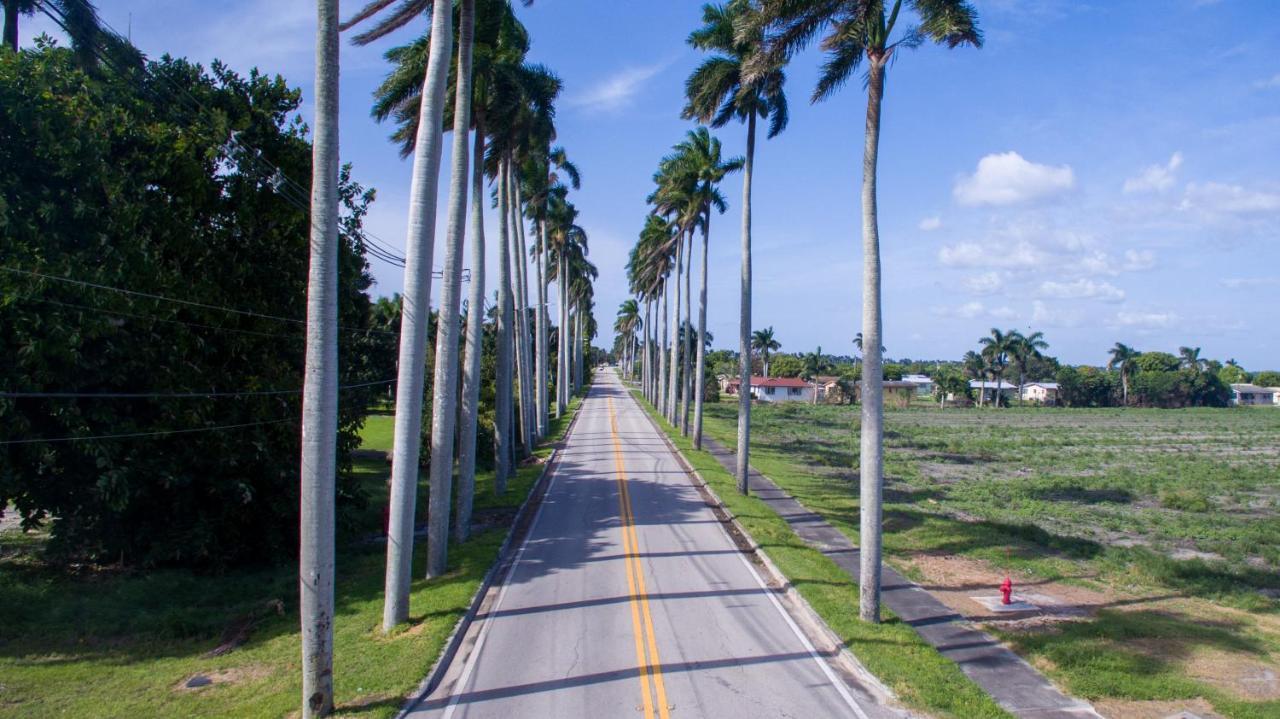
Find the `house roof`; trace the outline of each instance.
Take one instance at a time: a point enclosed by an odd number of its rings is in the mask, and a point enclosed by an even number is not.
[[[908,374],[903,376],[902,381],[917,384],[928,384],[933,383],[933,380],[928,376],[921,374]]]
[[[886,380],[882,382],[882,386],[886,389],[903,389],[910,388],[914,389],[917,385],[917,383],[904,380],[900,381]]]
[[[760,376],[752,376],[751,381],[751,386],[756,387],[790,387],[803,388],[812,386],[810,382],[799,378],[781,377],[773,377],[767,378]],[[728,380],[727,385],[732,386],[737,386],[741,384],[739,377]]]
[[[1276,388],[1263,387],[1246,383],[1233,383],[1231,386],[1232,390],[1237,392],[1254,393],[1268,393],[1273,394],[1277,392]]]
[[[1015,390],[1019,388],[1016,382],[1002,381],[998,382],[988,381],[972,380],[968,383],[971,389],[986,389]]]
[[[1059,389],[1059,384],[1056,382],[1030,382],[1023,386],[1025,387],[1038,386],[1046,389],[1050,389],[1055,390]]]

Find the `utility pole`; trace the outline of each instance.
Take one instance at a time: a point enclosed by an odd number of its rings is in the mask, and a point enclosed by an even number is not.
[[[336,442],[338,398],[337,307],[339,138],[338,133],[339,57],[338,0],[317,0],[316,65],[310,248],[302,421],[300,511],[300,553],[299,576],[303,679],[303,718],[308,719],[329,715],[333,709],[333,642],[335,555]]]

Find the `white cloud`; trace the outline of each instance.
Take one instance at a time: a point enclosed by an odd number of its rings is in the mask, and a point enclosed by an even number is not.
[[[1003,281],[1001,275],[997,272],[992,271],[968,277],[963,282],[965,289],[972,294],[987,295],[998,292],[1003,287]]]
[[[667,61],[644,66],[627,68],[617,72],[592,86],[581,93],[567,98],[567,105],[598,111],[615,111],[627,106],[634,97],[642,88],[646,82],[668,67],[671,63]]]
[[[1070,282],[1046,281],[1040,284],[1039,293],[1043,297],[1059,299],[1094,299],[1105,302],[1118,302],[1123,300],[1125,296],[1124,291],[1104,281],[1098,281],[1083,278]]]
[[[1185,196],[1179,207],[1184,210],[1197,209],[1210,213],[1247,214],[1271,212],[1280,212],[1280,193],[1252,190],[1241,186],[1214,182],[1201,184],[1193,183],[1187,184]]]
[[[1123,270],[1133,272],[1147,270],[1153,268],[1156,262],[1155,253],[1150,250],[1137,250],[1129,249],[1124,252],[1124,262],[1121,267]]]
[[[966,319],[973,319],[985,316],[1000,319],[1012,319],[1018,317],[1017,312],[1006,306],[990,308],[980,301],[971,301],[960,305],[944,306],[936,306],[932,308],[933,313],[939,316]]]
[[[1258,89],[1267,89],[1280,88],[1280,73],[1279,73],[1269,78],[1259,80],[1254,83],[1254,87]]]
[[[926,217],[921,220],[918,226],[920,230],[928,232],[939,229],[942,224],[941,219],[935,216],[933,217]]]
[[[1074,172],[1070,166],[1053,167],[1028,161],[1015,151],[988,155],[980,159],[974,174],[960,179],[954,187],[953,194],[961,205],[984,205],[1003,206],[1017,204],[1061,194],[1072,189],[1075,184]]]
[[[994,246],[985,246],[972,242],[962,242],[954,245],[945,246],[939,250],[939,260],[945,265],[955,267],[967,267],[1032,268],[1040,265],[1043,260],[1042,253],[1028,242],[1018,242],[1007,249]]]
[[[1183,163],[1183,157],[1181,152],[1175,152],[1166,165],[1153,165],[1146,168],[1137,176],[1125,180],[1123,187],[1124,193],[1149,192],[1153,191],[1160,192],[1165,191],[1174,185],[1177,171]]]
[[[1173,327],[1180,318],[1175,312],[1120,311],[1115,315],[1114,324],[1118,326],[1145,329],[1161,329]]]
[[[1280,278],[1274,277],[1260,277],[1256,278],[1226,278],[1221,281],[1222,286],[1229,289],[1244,289],[1262,287],[1280,286]]]
[[[1052,308],[1040,300],[1034,300],[1031,321],[1036,325],[1046,327],[1075,327],[1081,324],[1082,316],[1078,311],[1068,310],[1063,310],[1059,308]]]

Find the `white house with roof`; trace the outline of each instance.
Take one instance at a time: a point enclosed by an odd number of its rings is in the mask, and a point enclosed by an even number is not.
[[[814,384],[798,378],[788,378],[752,376],[750,391],[752,399],[763,402],[779,402],[798,401],[813,402]],[[725,384],[725,391],[729,394],[738,394],[740,382],[737,378],[728,380]]]
[[[1280,389],[1260,386],[1246,383],[1232,383],[1231,387],[1232,395],[1232,404],[1238,406],[1270,406],[1278,403],[1277,394],[1280,393]]]
[[[933,380],[927,376],[922,374],[907,374],[903,376],[901,381],[913,384],[918,395],[925,396],[932,395],[935,384]]]
[[[1001,380],[996,381],[972,380],[968,383],[975,396],[983,403],[994,403],[997,396],[1001,397],[1003,401],[1007,404],[1018,396],[1018,383]]]
[[[1057,405],[1059,396],[1059,385],[1055,382],[1032,382],[1022,385],[1020,392],[1021,399],[1026,402],[1031,402],[1044,405]]]

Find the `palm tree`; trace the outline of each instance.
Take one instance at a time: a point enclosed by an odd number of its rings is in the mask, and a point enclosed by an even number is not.
[[[814,386],[813,403],[816,407],[818,391],[818,377],[824,372],[831,371],[833,364],[823,355],[820,345],[815,352],[805,354],[802,359],[803,365],[801,376],[807,381],[812,382]]]
[[[633,352],[635,341],[635,333],[641,326],[638,301],[630,298],[620,304],[614,328],[622,340],[623,355],[620,359],[623,369],[624,376],[631,378],[634,373],[634,359]]]
[[[764,329],[755,331],[752,335],[750,348],[761,356],[763,377],[769,378],[769,352],[775,352],[781,348],[781,344],[775,339],[773,326]]]
[[[727,205],[717,186],[727,174],[742,168],[743,158],[721,159],[721,143],[703,126],[689,132],[685,141],[675,147],[679,172],[692,176],[694,182],[688,198],[694,203],[702,233],[698,333],[699,338],[706,333],[707,268],[710,220],[713,208],[723,214]],[[705,358],[705,344],[698,341],[696,349],[696,364],[692,374],[696,384],[693,390],[694,404],[693,441],[696,450],[701,448]],[[686,352],[686,366],[689,360]]]
[[[1042,332],[1037,331],[1027,335],[1017,334],[1010,349],[1010,353],[1019,370],[1019,402],[1022,402],[1022,388],[1025,383],[1028,368],[1031,361],[1043,359],[1041,351],[1048,348],[1049,344],[1044,339]]]
[[[460,309],[462,277],[462,260],[467,204],[472,94],[472,46],[476,0],[459,0],[458,49],[453,126],[452,166],[448,207],[444,266],[436,341],[437,354],[434,368],[429,482],[427,578],[439,577],[446,572],[452,487],[456,422],[458,413],[459,324],[456,320]]]
[[[1201,371],[1204,367],[1205,361],[1200,358],[1201,347],[1188,347],[1184,346],[1179,348],[1181,366],[1186,369],[1190,369],[1197,372]]]
[[[548,310],[548,277],[551,269],[543,267],[547,257],[547,209],[550,195],[557,194],[562,199],[570,187],[575,190],[580,188],[580,174],[578,169],[568,158],[563,147],[549,148],[552,137],[545,140],[546,152],[531,152],[520,174],[522,181],[521,191],[525,197],[526,216],[535,224],[538,236],[535,255],[538,292],[538,311],[536,316],[535,359],[536,364],[537,422],[540,436],[546,433],[549,416],[548,387],[549,383]],[[561,182],[560,173],[569,181],[567,185]]]
[[[861,442],[860,615],[865,621],[878,622],[880,613],[883,453],[881,278],[876,191],[876,172],[886,69],[899,49],[915,48],[927,40],[953,47],[965,44],[980,46],[982,41],[973,7],[965,0],[906,0],[920,21],[893,38],[903,0],[894,0],[890,9],[882,0],[761,0],[761,14],[754,24],[766,28],[764,51],[747,64],[747,78],[754,78],[774,68],[808,45],[817,34],[829,29],[821,44],[828,56],[811,100],[824,100],[844,85],[866,56],[868,97],[864,143],[862,203],[863,235],[863,326],[870,349],[864,353]]]
[[[990,335],[979,339],[979,344],[982,348],[981,353],[988,362],[989,368],[996,381],[996,391],[994,397],[994,405],[999,408],[1002,389],[1003,374],[1009,363],[1010,356],[1015,350],[1022,336],[1015,330],[1003,332],[996,328],[991,328]]]
[[[40,8],[68,34],[80,66],[87,67],[94,65],[100,37],[105,34],[94,3],[87,0],[3,0],[4,17],[3,47],[17,53],[19,45],[19,15],[31,16]],[[107,41],[120,42],[119,38],[111,38]]]
[[[971,350],[963,356],[962,362],[965,376],[973,380],[980,380],[984,379],[987,369],[987,363],[983,356]],[[979,406],[982,406],[985,392],[980,392],[979,397]]]
[[[407,620],[413,545],[414,514],[421,442],[421,422],[425,368],[422,359],[426,351],[430,302],[438,174],[448,68],[452,59],[452,3],[437,2],[432,4],[427,68],[424,77],[414,143],[404,287],[404,304],[398,370],[396,412],[393,445],[392,475],[383,625],[384,632]],[[369,44],[405,26],[418,17],[425,7],[422,2],[405,2],[386,15],[370,29],[354,37],[357,45]],[[392,4],[391,0],[373,0],[340,27],[346,30],[373,17]]]
[[[300,504],[301,513],[299,570],[303,676],[302,715],[308,718],[328,715],[333,709],[333,625],[334,621],[336,444],[338,404],[338,303],[339,139],[338,135],[339,41],[337,0],[318,0],[317,9],[315,133],[313,138],[311,244],[307,307],[307,335],[304,377]]]
[[[1118,341],[1113,348],[1109,350],[1110,358],[1107,365],[1108,370],[1119,370],[1122,386],[1122,405],[1127,406],[1130,380],[1136,367],[1136,360],[1142,353]]]
[[[686,82],[687,103],[682,116],[720,128],[733,119],[747,122],[747,141],[743,169],[739,338],[739,387],[749,387],[751,374],[752,252],[752,182],[757,119],[770,119],[768,138],[776,137],[788,122],[788,108],[784,92],[785,76],[781,63],[763,70],[750,82],[744,81],[743,64],[761,51],[763,31],[736,33],[734,28],[750,24],[744,21],[755,11],[749,0],[731,0],[726,5],[703,5],[703,26],[689,35],[688,44],[713,54],[699,66]],[[750,427],[750,392],[739,392],[736,470],[738,490],[745,495],[748,490]]]

